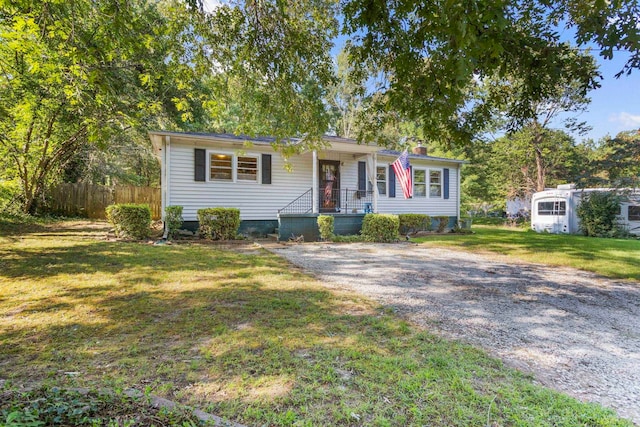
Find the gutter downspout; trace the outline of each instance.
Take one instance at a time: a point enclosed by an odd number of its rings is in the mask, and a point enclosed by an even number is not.
[[[458,164],[457,169],[457,206],[456,210],[457,222],[460,222],[461,217],[460,216],[461,193],[461,172],[462,164]]]
[[[378,213],[378,189],[376,177],[377,175],[377,153],[373,152],[375,153],[372,153],[373,173],[374,181],[372,182],[373,188],[373,211],[374,213]]]
[[[164,159],[163,165],[164,167],[161,176],[165,180],[162,184],[163,190],[163,194],[161,206],[162,211],[161,213],[161,217],[163,221],[164,230],[162,240],[167,240],[169,231],[165,219],[165,211],[167,206],[170,206],[170,185],[169,181],[170,173],[170,136],[166,135],[163,145],[164,147],[163,153]]]
[[[312,182],[312,213],[316,214],[319,213],[319,184],[318,161],[318,157],[317,150],[312,150],[312,175],[313,173]]]

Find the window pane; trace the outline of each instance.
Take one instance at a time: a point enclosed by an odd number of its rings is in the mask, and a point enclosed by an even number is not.
[[[629,206],[628,209],[628,219],[631,221],[640,221],[640,206]]]
[[[426,170],[414,169],[413,172],[413,197],[426,197]]]
[[[546,216],[553,215],[562,216],[566,215],[566,201],[548,201],[546,202],[538,202],[537,206],[538,210],[538,215]]]
[[[232,180],[232,156],[225,154],[219,154],[211,153],[210,156],[210,179],[215,180]]]
[[[429,171],[429,196],[435,198],[443,197],[442,195],[441,172],[442,171]]]
[[[257,181],[258,169],[258,161],[256,157],[239,156],[237,162],[237,179],[240,180]]]
[[[376,177],[378,192],[381,196],[386,194],[386,167],[376,167]]]

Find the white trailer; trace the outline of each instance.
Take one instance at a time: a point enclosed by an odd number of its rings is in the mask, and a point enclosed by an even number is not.
[[[534,193],[531,200],[531,228],[537,232],[547,232],[555,234],[565,233],[574,234],[580,233],[580,224],[577,214],[577,209],[584,195],[596,191],[618,191],[626,196],[620,206],[618,217],[619,223],[632,234],[640,236],[640,189],[616,189],[598,188],[576,189],[574,184],[564,184],[556,188]]]

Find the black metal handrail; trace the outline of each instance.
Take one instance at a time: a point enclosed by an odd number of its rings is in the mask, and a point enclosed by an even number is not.
[[[313,188],[311,188],[301,195],[284,207],[278,210],[278,214],[303,214],[312,212],[313,200],[312,192]]]
[[[372,212],[373,191],[369,190],[356,190],[342,189],[338,190],[334,189],[329,190],[321,188],[319,193],[320,203],[320,213],[340,213],[344,214],[355,213],[365,213]]]
[[[319,188],[319,209],[320,213],[329,214],[371,213],[373,208],[373,191],[369,190],[330,189],[324,188]],[[309,189],[286,206],[278,210],[278,214],[306,214],[313,212],[313,198],[312,189]]]

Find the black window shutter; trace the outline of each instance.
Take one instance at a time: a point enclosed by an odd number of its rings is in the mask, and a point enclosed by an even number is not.
[[[206,149],[194,149],[194,181],[206,181]]]
[[[395,173],[393,168],[390,164],[389,169],[388,185],[389,185],[388,197],[391,197],[396,198]]]
[[[272,155],[268,154],[262,154],[261,164],[262,170],[262,184],[272,184]]]
[[[361,161],[359,162],[358,163],[358,190],[361,191],[365,192],[367,187],[366,182],[367,182],[366,169],[366,162],[362,161]]]
[[[449,199],[449,170],[450,169],[446,168],[443,171],[443,198],[445,199]]]

